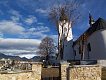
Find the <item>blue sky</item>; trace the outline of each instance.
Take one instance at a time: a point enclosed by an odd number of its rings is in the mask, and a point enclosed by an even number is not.
[[[17,55],[23,57],[25,57],[24,56],[29,58],[35,56],[38,49],[36,48],[40,45],[39,44],[44,37],[49,36],[56,40],[57,33],[55,27],[55,25],[51,24],[51,23],[48,18],[48,12],[50,9],[50,7],[56,5],[55,0],[0,0],[0,52],[2,52],[9,55]],[[87,28],[89,28],[88,20],[89,12],[90,10],[90,12],[96,21],[99,17],[103,17],[101,18],[106,19],[106,0],[78,0],[81,4],[79,8],[78,9],[81,15],[80,19],[79,19],[75,25],[73,25],[73,35],[74,39],[78,38]]]

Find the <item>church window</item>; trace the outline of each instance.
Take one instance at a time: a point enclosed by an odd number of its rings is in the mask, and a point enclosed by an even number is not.
[[[76,57],[76,50],[74,50],[74,53]]]
[[[81,54],[81,46],[79,46],[79,54]]]
[[[91,46],[89,42],[87,46],[88,51],[91,51]]]

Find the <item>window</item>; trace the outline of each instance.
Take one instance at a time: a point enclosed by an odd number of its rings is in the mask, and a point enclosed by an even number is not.
[[[91,46],[89,42],[87,46],[88,51],[91,51]]]
[[[83,48],[80,44],[79,49],[79,54],[82,54],[83,52]]]
[[[76,57],[76,50],[74,50],[74,54]]]

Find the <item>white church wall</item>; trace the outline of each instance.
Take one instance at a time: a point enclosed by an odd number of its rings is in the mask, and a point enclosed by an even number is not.
[[[89,54],[89,59],[92,60],[96,60],[100,59],[98,60],[102,59],[106,59],[106,30],[99,30],[95,32],[90,36],[89,37],[87,43],[90,43],[91,49],[92,50],[88,52]],[[87,56],[88,55],[84,56],[87,57]],[[86,54],[87,54],[87,53],[86,52]]]
[[[60,40],[64,41],[63,43],[64,43],[64,52],[63,52],[63,60],[66,60],[67,61],[67,60],[73,60],[74,59],[73,48],[72,48],[72,45],[73,45],[73,36],[72,36],[72,28],[71,28],[71,22],[70,23],[67,22],[64,24],[64,27],[63,27],[63,33],[62,33],[62,22],[60,22],[60,24],[59,24],[59,33],[60,33],[60,37],[59,37],[59,44],[60,44]],[[67,33],[68,33],[68,36]],[[68,31],[68,30],[70,30]],[[66,37],[67,37],[67,38]],[[66,39],[65,38],[66,38]],[[64,40],[65,40],[65,41]]]
[[[64,43],[64,49],[63,60],[74,60],[73,48],[72,47],[73,43],[73,39],[72,32],[71,24],[66,23],[66,25],[64,25],[64,32],[65,36],[67,36],[67,38]],[[69,33],[68,30],[68,25],[70,29],[69,28]],[[66,27],[67,29],[66,31],[65,29]],[[67,34],[67,32],[68,33],[68,37]]]
[[[97,60],[98,65],[103,66],[101,67],[106,67],[106,60]]]
[[[73,45],[73,41],[71,40],[69,41],[65,41],[64,45],[64,49],[63,60],[74,60],[74,55],[72,45]]]
[[[79,54],[79,45],[77,43],[74,47],[74,55],[76,52],[75,59],[76,60],[81,60],[81,54]]]
[[[66,25],[64,25],[64,32],[65,36],[67,36],[67,41],[70,41],[73,40],[72,30],[71,23],[69,24],[70,23],[66,23]],[[68,31],[68,25],[69,27],[69,33]],[[66,29],[67,27],[67,30],[65,30]],[[67,34],[68,32],[68,37]],[[72,41],[72,42],[73,42],[74,41]]]
[[[90,54],[87,49],[87,45],[86,44],[84,55],[84,60],[89,60],[90,55],[88,54]]]

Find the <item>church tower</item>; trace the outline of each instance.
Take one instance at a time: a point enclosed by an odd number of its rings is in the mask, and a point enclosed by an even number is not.
[[[89,23],[91,28],[93,26],[91,25],[95,23],[95,22],[93,18],[89,12]]]
[[[59,21],[59,42],[60,50],[60,54],[61,60],[69,60],[73,59],[73,47],[72,49],[73,41],[72,30],[72,26],[70,21],[65,13],[65,11],[63,8],[61,11],[61,15]]]

